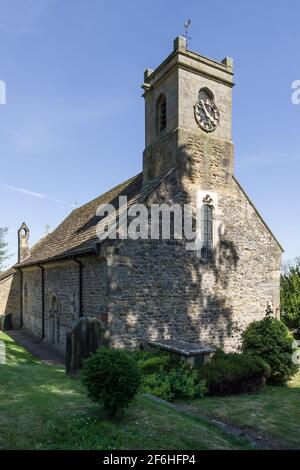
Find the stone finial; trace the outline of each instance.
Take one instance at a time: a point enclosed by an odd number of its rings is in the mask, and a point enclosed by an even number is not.
[[[142,85],[141,86],[145,91],[145,92],[151,89],[150,78],[154,71],[153,70],[148,68],[148,69],[145,70],[144,75],[144,81]]]
[[[144,75],[144,81],[147,81],[149,79],[153,72],[153,69],[149,69],[149,68],[145,70]]]
[[[222,61],[222,64],[224,64],[228,70],[233,71],[233,59],[229,57],[225,57]]]
[[[207,194],[203,199],[203,203],[208,205],[212,205],[213,204],[213,200],[209,194]]]
[[[24,221],[18,231],[18,261],[19,263],[30,256],[29,239],[29,235],[30,233],[28,228]]]
[[[182,36],[178,36],[174,41],[174,52],[177,51],[186,51],[187,47],[187,43],[186,38]]]

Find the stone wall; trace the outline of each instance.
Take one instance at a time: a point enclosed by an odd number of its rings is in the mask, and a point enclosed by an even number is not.
[[[98,316],[107,324],[111,334],[111,345],[117,347],[133,347],[147,339],[180,339],[223,348],[228,351],[237,349],[240,345],[241,333],[250,322],[265,317],[268,302],[274,305],[274,312],[279,303],[279,272],[281,253],[279,246],[234,178],[228,179],[223,165],[218,166],[212,158],[207,169],[203,168],[203,162],[199,156],[199,172],[193,166],[193,178],[180,177],[181,169],[173,173],[149,199],[147,203],[192,202],[197,188],[209,187],[217,196],[219,222],[222,226],[212,262],[205,262],[193,251],[188,251],[183,240],[140,240],[136,241],[128,240],[104,243],[100,256],[81,258],[83,265],[83,315]],[[61,349],[65,348],[66,333],[74,327],[79,318],[79,265],[73,261],[45,264],[45,341],[53,343]],[[24,327],[40,338],[42,319],[41,268],[23,269],[23,311]],[[226,158],[226,153],[216,152],[216,158]],[[197,144],[194,140],[192,148],[193,154],[197,153]]]
[[[146,339],[181,339],[219,347],[228,351],[240,348],[241,334],[248,324],[265,316],[268,302],[274,306],[274,315],[279,306],[279,293],[281,249],[236,180],[228,172],[232,157],[232,146],[217,139],[208,138],[208,145],[201,139],[190,135],[183,152],[186,159],[181,168],[166,180],[157,192],[149,198],[148,203],[168,203],[193,201],[197,190],[213,192],[218,200],[218,222],[222,228],[219,232],[213,262],[203,262],[194,251],[187,251],[184,241],[161,241],[141,240],[137,242],[128,240],[117,243],[117,252],[111,246],[107,252],[110,284],[109,289],[108,313],[112,342],[115,346],[134,346]],[[192,162],[192,173],[188,172],[187,158]]]
[[[31,332],[35,336],[40,338],[42,333],[41,315],[42,309],[41,271],[41,270],[38,266],[30,269],[23,270],[23,287],[22,285],[23,293],[22,297],[23,301],[22,309],[23,317],[23,328]]]
[[[65,350],[66,338],[66,333],[74,327],[80,317],[79,294],[79,264],[73,261],[44,264],[45,327],[45,341],[53,344],[61,350]],[[83,265],[82,272],[83,297],[82,295],[83,308],[82,315],[99,315],[101,319],[106,318],[105,297],[106,288],[105,281],[106,263],[98,257],[81,257]],[[38,337],[42,337],[42,270],[38,267],[23,269],[23,327]]]
[[[112,347],[133,347],[148,339],[179,339],[220,347],[228,351],[239,349],[242,332],[251,321],[264,318],[268,304],[274,305],[274,315],[279,305],[279,292],[281,249],[249,199],[233,176],[233,143],[208,135],[178,130],[177,139],[181,144],[174,156],[177,167],[148,198],[146,204],[159,203],[193,203],[195,209],[197,192],[211,196],[214,207],[214,256],[211,262],[204,261],[193,251],[188,251],[183,240],[129,240],[105,242],[101,248],[101,256],[80,257],[83,266],[82,273],[83,309],[80,313],[79,298],[79,264],[73,260],[44,265],[45,325],[45,340],[64,350],[66,335],[77,323],[81,313],[85,315],[98,316],[110,330]],[[37,266],[23,269],[23,326],[38,337],[42,336],[42,269]],[[19,311],[17,302],[20,297],[20,278],[16,277],[4,279],[0,285],[1,312]],[[154,166],[162,163],[153,161]]]
[[[20,298],[21,288],[20,277],[20,273],[16,272],[12,272],[11,274],[0,281],[0,315],[12,315],[12,322],[14,327],[20,327]]]
[[[232,99],[233,75],[232,60],[226,59],[221,63],[186,50],[186,43],[184,38],[174,42],[174,52],[161,64],[154,71],[146,73],[144,86],[145,110],[145,148],[143,156],[143,162],[144,182],[146,183],[154,177],[162,174],[174,165],[182,165],[182,151],[187,142],[189,134],[201,136],[203,146],[212,141],[222,141],[224,146],[232,146]],[[212,136],[199,129],[194,113],[194,107],[198,100],[198,94],[201,89],[208,89],[213,98],[220,112],[220,121]],[[161,132],[157,132],[157,102],[162,93],[166,98],[166,128]],[[233,159],[222,164],[229,165],[226,171],[232,173],[233,165]],[[197,160],[197,154],[193,155]],[[210,154],[206,153],[208,159]]]

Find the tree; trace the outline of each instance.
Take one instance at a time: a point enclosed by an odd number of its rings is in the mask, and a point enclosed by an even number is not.
[[[290,263],[285,266],[283,272],[281,276],[281,303],[282,321],[291,329],[300,329],[300,258],[297,258],[294,263]]]
[[[0,227],[0,273],[3,269],[4,265],[4,261],[8,258],[7,251],[7,243],[5,240],[5,236],[7,232],[7,227]]]
[[[271,373],[268,379],[268,382],[275,385],[285,385],[299,370],[299,366],[293,362],[293,337],[285,324],[281,321],[272,317],[266,317],[261,320],[250,323],[242,335],[243,343],[242,347],[244,352],[261,357],[271,368]]]

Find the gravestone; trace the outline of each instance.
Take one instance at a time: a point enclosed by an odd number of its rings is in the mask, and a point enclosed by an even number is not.
[[[109,332],[99,318],[95,317],[82,317],[71,331],[67,333],[66,350],[66,374],[75,375],[83,365],[83,360],[87,358],[92,354],[95,353],[100,346],[109,346]]]

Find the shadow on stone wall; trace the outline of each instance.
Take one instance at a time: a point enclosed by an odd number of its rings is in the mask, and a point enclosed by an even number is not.
[[[21,312],[21,277],[19,272],[15,271],[5,278],[0,281],[0,316],[6,316],[5,322],[3,319],[1,323],[5,325],[3,329],[16,328],[20,328]]]
[[[172,245],[173,258],[169,250],[165,255],[168,261],[161,269],[157,269],[155,251],[149,256],[146,269],[153,272],[152,282],[139,282],[137,277],[135,293],[131,297],[122,281],[118,282],[110,300],[114,314],[113,329],[121,332],[126,346],[136,345],[134,339],[135,334],[142,342],[151,339],[179,339],[224,348],[228,339],[234,332],[235,328],[232,311],[227,302],[226,290],[231,271],[237,269],[238,257],[233,245],[224,240],[225,252],[221,248],[215,256],[214,261],[206,264],[198,258],[195,253],[186,252],[184,246]],[[208,290],[204,278],[209,278],[211,284]],[[148,290],[149,294],[142,294],[143,290]],[[149,251],[148,246],[144,251]],[[152,262],[148,262],[152,256]]]
[[[112,278],[114,283],[110,298],[113,314],[113,328],[116,332],[121,331],[125,346],[133,346],[135,334],[143,341],[150,339],[178,339],[194,342],[202,342],[206,345],[213,345],[224,349],[235,330],[232,309],[228,304],[226,292],[232,271],[236,270],[239,259],[235,244],[223,237],[214,253],[213,261],[206,263],[196,256],[196,252],[187,251],[183,243],[176,241],[152,241],[126,242],[123,250],[119,248],[119,255],[125,255],[128,250],[128,243],[139,243],[139,250],[140,256],[138,260],[133,256],[132,277],[127,281],[125,274],[121,275],[117,268]]]
[[[184,243],[177,240],[163,241],[138,241],[138,259],[133,247],[128,249],[133,242],[127,241],[118,251],[120,255],[132,257],[133,263],[133,272],[127,281],[128,270],[120,276],[117,267],[112,278],[115,284],[109,300],[112,310],[112,320],[113,334],[122,336],[125,346],[134,346],[134,335],[144,341],[148,339],[178,339],[207,344],[225,348],[228,340],[238,331],[234,321],[232,309],[228,302],[229,281],[239,262],[238,250],[233,242],[219,232],[219,241],[211,262],[205,262],[196,256],[196,252],[190,252],[185,249]],[[195,178],[195,167],[185,148],[181,148],[183,164],[168,179],[164,189],[160,188],[160,192],[155,201],[152,197],[150,202],[161,203],[192,203],[192,194],[189,187],[189,178]],[[203,189],[211,186],[206,184]]]

